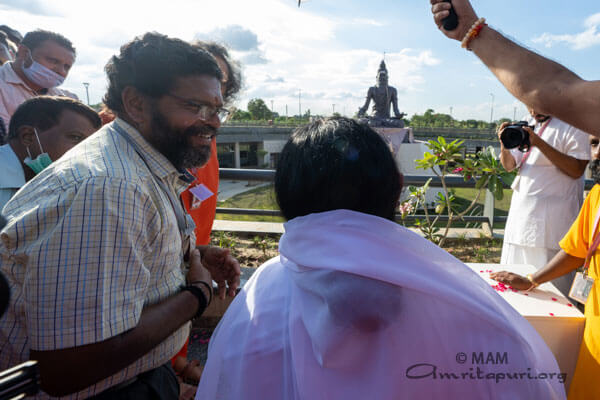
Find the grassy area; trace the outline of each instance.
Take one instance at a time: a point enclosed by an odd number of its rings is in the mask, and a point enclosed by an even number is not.
[[[278,210],[278,206],[276,202],[273,187],[273,185],[269,185],[256,188],[244,193],[235,196],[227,200],[218,203],[216,207],[231,208],[263,209],[268,210]],[[245,221],[276,222],[285,222],[282,217],[260,216],[221,214],[217,214],[216,219],[226,220]]]
[[[277,210],[278,206],[276,202],[272,185],[256,188],[218,203],[218,207]],[[225,214],[217,214],[216,218],[224,220],[252,221],[271,222],[284,222],[284,219],[280,217],[260,216],[239,215]],[[478,192],[474,189],[462,188],[456,188],[455,193],[460,210],[467,207]],[[506,216],[510,205],[510,201],[512,194],[512,190],[504,189],[504,198],[500,201],[496,201],[495,206],[495,215],[502,216]],[[475,215],[481,215],[483,208],[486,195],[482,194],[478,202]],[[455,224],[456,227],[464,227],[466,224]],[[503,228],[503,224],[499,224],[496,228]]]

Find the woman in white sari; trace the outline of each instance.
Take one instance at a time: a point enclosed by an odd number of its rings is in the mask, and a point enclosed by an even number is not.
[[[280,255],[261,266],[232,303],[211,339],[208,357],[196,399],[463,399],[565,399],[562,375],[552,354],[535,330],[490,287],[461,262],[435,245],[393,222],[401,187],[401,176],[387,147],[374,131],[349,119],[332,117],[298,129],[283,149],[276,175],[275,190],[282,213],[288,221],[279,245]]]

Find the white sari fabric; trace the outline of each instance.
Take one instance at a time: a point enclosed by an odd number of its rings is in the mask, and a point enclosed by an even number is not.
[[[436,399],[440,398],[489,399],[564,399],[565,395],[557,364],[548,347],[529,323],[463,263],[430,242],[389,220],[347,210],[337,210],[293,219],[287,223],[279,245],[280,255],[261,266],[234,300],[214,333],[196,399]]]

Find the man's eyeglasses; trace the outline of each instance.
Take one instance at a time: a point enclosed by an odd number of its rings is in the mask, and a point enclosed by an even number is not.
[[[215,107],[208,104],[195,102],[170,93],[167,94],[167,95],[176,99],[183,103],[191,112],[196,114],[197,117],[204,121],[207,121],[216,116],[223,124],[228,118],[231,112],[227,109],[222,107]]]

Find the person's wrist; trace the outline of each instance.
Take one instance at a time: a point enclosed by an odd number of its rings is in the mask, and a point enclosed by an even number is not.
[[[535,279],[533,276],[533,274],[527,274],[526,277],[528,281],[529,281],[531,286],[527,289],[528,291],[533,289],[540,285],[539,284]]]
[[[198,279],[200,280],[191,281],[190,280],[189,285],[196,287],[201,290],[205,297],[207,301],[207,307],[212,301],[213,294],[212,287],[212,281],[208,282],[204,280]]]
[[[182,292],[188,292],[192,294],[196,299],[198,303],[196,312],[191,319],[195,319],[201,316],[208,306],[208,298],[203,290],[196,286],[192,285],[182,285],[181,288]]]

